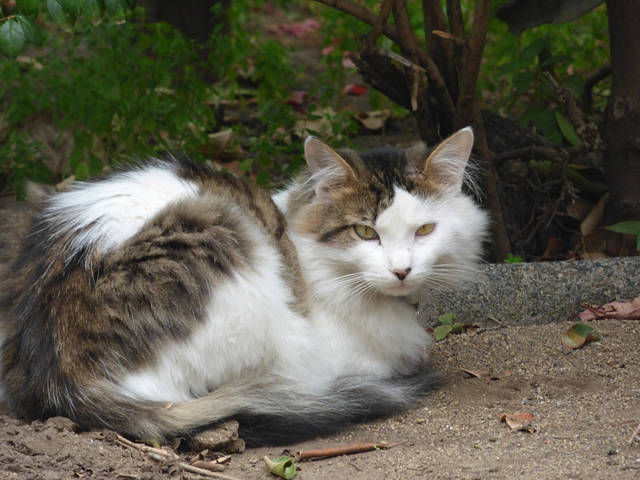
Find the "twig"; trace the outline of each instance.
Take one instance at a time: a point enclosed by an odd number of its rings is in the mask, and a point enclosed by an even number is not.
[[[361,453],[376,450],[388,449],[406,443],[405,441],[392,444],[386,444],[382,443],[378,444],[368,443],[362,443],[323,449],[317,449],[296,452],[296,461],[325,458],[346,455]]]
[[[156,448],[143,444],[133,442],[120,435],[117,435],[116,442],[124,446],[136,449],[142,452],[147,453],[152,453],[156,455],[160,455],[162,457],[167,461],[176,461],[179,457],[175,453],[166,451],[162,449]]]
[[[224,480],[240,480],[235,477],[229,476],[221,473],[203,469],[181,462],[175,464],[184,470],[192,473],[196,473],[199,475],[212,478],[216,478]]]
[[[136,449],[142,452],[161,456],[166,462],[174,462],[173,464],[185,471],[207,477],[225,480],[239,480],[237,478],[220,473],[193,466],[183,462],[177,462],[176,461],[179,457],[175,453],[141,444],[133,442],[117,434],[116,438],[116,442],[124,446]]]
[[[493,321],[501,325],[505,325],[503,324],[505,323],[491,316],[487,316],[488,319]]]
[[[633,433],[629,440],[629,444],[633,443],[635,439],[640,433],[640,425],[638,425],[638,426]]]
[[[390,50],[374,47],[376,53],[382,56],[385,56],[401,64],[406,67],[424,72],[425,72],[425,69],[401,55]]]
[[[433,30],[432,33],[433,34],[441,38],[448,40],[457,45],[464,45],[466,41],[462,38],[455,37],[455,36],[445,31],[439,30]]]

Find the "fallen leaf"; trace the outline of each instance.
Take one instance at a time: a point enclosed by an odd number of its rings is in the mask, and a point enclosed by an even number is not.
[[[356,64],[353,62],[352,58],[353,52],[348,51],[344,51],[343,54],[342,64],[343,68],[356,68]]]
[[[583,323],[578,322],[568,329],[562,336],[562,343],[565,348],[572,349],[578,349],[588,341],[601,340],[601,335],[592,327]]]
[[[614,302],[603,305],[584,305],[585,310],[577,315],[580,320],[585,321],[608,318],[609,319],[640,319],[640,297],[638,297],[629,302]]]
[[[532,413],[525,412],[521,413],[509,414],[504,414],[504,413],[500,415],[500,421],[505,423],[513,430],[520,431],[524,431],[530,433],[536,432],[535,430],[531,425],[531,421],[535,420],[534,419],[534,415]]]
[[[381,129],[385,124],[391,113],[389,109],[380,110],[368,112],[361,112],[354,117],[357,121],[361,123],[366,129],[373,131]]]
[[[265,455],[264,460],[270,473],[278,476],[285,479],[290,480],[295,476],[296,472],[296,467],[294,462],[292,458],[288,456],[284,456],[278,457],[272,460]]]
[[[601,223],[603,216],[605,207],[608,200],[608,193],[601,197],[597,203],[589,213],[580,224],[580,229],[583,236],[585,236],[594,231],[597,226]]]
[[[472,370],[464,368],[459,365],[457,365],[460,370],[469,375],[472,377],[479,378],[486,378],[490,376],[491,375],[489,371],[484,371]]]
[[[343,95],[348,95],[361,96],[366,94],[367,92],[367,88],[361,85],[353,84],[349,84],[344,87],[343,91]]]
[[[226,129],[218,132],[209,134],[207,143],[203,148],[203,153],[212,158],[223,161],[237,160],[243,158],[244,154],[238,140],[238,136],[232,129]]]
[[[335,111],[329,107],[324,109],[305,119],[296,121],[294,129],[295,134],[301,138],[304,138],[309,135],[317,136],[326,139],[334,139],[339,140],[341,136],[340,133],[334,135],[331,119],[337,115]]]

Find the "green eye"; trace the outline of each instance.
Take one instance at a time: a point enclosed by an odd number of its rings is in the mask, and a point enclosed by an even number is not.
[[[379,238],[377,232],[372,228],[368,226],[364,225],[355,225],[353,228],[356,234],[361,238],[365,240],[373,240]]]
[[[416,234],[416,235],[420,236],[424,236],[428,235],[434,231],[435,225],[434,223],[429,223],[423,225],[417,229]]]

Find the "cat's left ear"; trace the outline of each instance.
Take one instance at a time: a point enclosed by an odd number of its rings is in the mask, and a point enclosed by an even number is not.
[[[427,177],[456,191],[460,191],[463,183],[465,169],[472,151],[474,140],[473,132],[471,127],[466,127],[446,139],[430,154],[425,163],[424,172]]]
[[[333,189],[342,185],[350,178],[356,179],[356,175],[353,169],[338,153],[329,146],[317,138],[309,136],[305,142],[305,157],[315,185],[316,195],[319,200],[324,201],[330,200],[332,188]]]

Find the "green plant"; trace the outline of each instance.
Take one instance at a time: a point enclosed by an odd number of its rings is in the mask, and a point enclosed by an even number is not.
[[[483,56],[484,63],[477,86],[482,93],[483,108],[491,109],[507,115],[519,117],[522,124],[534,126],[543,136],[557,143],[567,142],[574,145],[578,140],[568,119],[558,111],[563,109],[558,104],[555,91],[546,75],[550,75],[563,87],[569,88],[579,96],[584,92],[585,79],[592,72],[610,60],[607,41],[608,25],[606,8],[602,6],[578,19],[564,24],[543,25],[527,30],[516,36],[510,33],[506,25],[496,18],[492,18]],[[597,85],[593,97],[593,108],[604,109],[608,95],[609,83],[605,81]],[[494,10],[507,0],[500,0],[494,4]]]
[[[181,150],[199,158],[209,131],[215,127],[214,113],[209,103],[213,90],[196,75],[198,59],[194,46],[167,24],[145,24],[139,21],[118,25],[109,21],[97,28],[75,25],[82,34],[70,39],[54,37],[50,43],[50,51],[28,63],[0,62],[0,78],[13,80],[0,83],[0,103],[3,112],[2,116],[12,130],[24,131],[27,124],[37,118],[48,118],[60,133],[72,132],[74,143],[64,175],[74,174],[78,180],[100,173],[106,164],[148,154],[156,154],[165,150]],[[23,154],[35,164],[39,156],[32,143]],[[18,189],[23,177],[14,174],[11,178]],[[9,146],[4,155],[15,158],[17,154]],[[26,145],[13,142],[15,146],[24,149]]]
[[[38,161],[33,161],[31,158],[32,151],[38,148],[38,145],[28,140],[26,134],[12,130],[9,134],[4,143],[0,143],[0,176],[6,177],[7,185],[14,185],[17,198],[22,199],[25,194],[25,185],[27,181],[44,182],[48,181],[52,176],[52,172],[44,165]]]
[[[463,325],[459,322],[457,322],[457,317],[455,313],[449,312],[437,318],[440,324],[434,330],[434,337],[435,341],[440,341],[447,337],[450,334],[458,334],[463,333],[464,329]]]
[[[512,253],[508,253],[508,254],[507,258],[504,259],[504,263],[524,263],[523,259],[519,256],[515,255]]]
[[[624,221],[604,228],[606,229],[618,233],[634,235],[636,236],[636,250],[640,252],[640,221],[634,220],[629,221]]]
[[[117,23],[123,22],[127,11],[127,0],[15,0],[15,6],[10,7],[8,1],[0,1],[0,53],[6,57],[12,59],[16,58],[28,44],[39,46],[44,42],[44,36],[37,22],[42,5],[46,5],[47,14],[60,28],[69,33],[73,33],[78,19],[82,17],[95,26],[99,25],[107,16]]]

